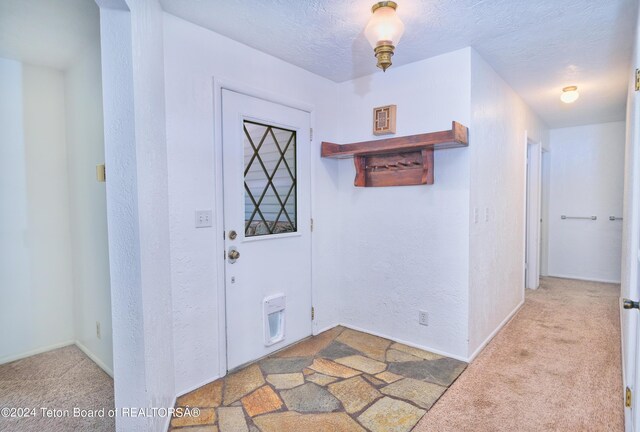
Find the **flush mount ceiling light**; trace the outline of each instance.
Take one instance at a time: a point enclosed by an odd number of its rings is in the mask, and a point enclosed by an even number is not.
[[[366,37],[373,48],[377,62],[377,66],[384,71],[392,65],[391,58],[393,56],[395,47],[398,43],[404,31],[404,25],[396,13],[397,4],[392,1],[382,1],[373,5],[372,10],[372,16],[364,31]]]
[[[562,93],[560,97],[561,101],[568,104],[574,102],[579,98],[579,94],[577,90],[577,86],[569,86],[562,89]]]

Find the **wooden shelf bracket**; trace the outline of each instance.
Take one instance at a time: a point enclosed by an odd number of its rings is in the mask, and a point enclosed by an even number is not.
[[[322,141],[321,156],[331,158],[346,158],[353,157],[356,170],[354,186],[361,187],[399,186],[428,184],[434,184],[434,150],[438,150],[468,146],[468,128],[454,121],[451,130],[394,138],[361,142],[343,145]]]

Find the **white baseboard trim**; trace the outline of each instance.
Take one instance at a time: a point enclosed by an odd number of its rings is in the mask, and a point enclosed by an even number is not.
[[[344,324],[338,324],[344,327],[358,331],[371,334],[379,337],[391,340],[395,342],[423,350],[465,362],[469,361],[463,356],[458,355],[440,350],[406,341],[400,339],[394,338],[384,334],[365,329],[360,328],[355,326]]]
[[[612,280],[604,279],[590,278],[586,278],[568,275],[550,274],[544,277],[550,277],[575,280],[593,282],[605,283],[620,284],[622,280]]]
[[[11,355],[0,358],[0,365],[23,359],[29,357],[46,352],[67,346],[74,345],[75,341],[72,340],[63,342],[46,346],[15,355]]]
[[[524,304],[525,300],[523,299],[506,317],[491,333],[480,345],[469,357],[467,361],[470,364],[499,332],[516,314]]]
[[[98,366],[106,373],[113,379],[113,370],[111,369],[100,359],[87,347],[79,341],[77,339],[74,344],[86,355]]]

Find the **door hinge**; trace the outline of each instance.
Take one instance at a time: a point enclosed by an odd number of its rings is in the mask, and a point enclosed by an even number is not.
[[[630,388],[628,387],[626,387],[625,398],[625,407],[629,408],[631,407],[632,397],[632,392]]]
[[[223,240],[226,240],[226,231],[223,231]]]
[[[223,253],[223,260],[226,260],[227,256],[226,255],[226,250],[224,250]]]
[[[314,320],[315,316],[315,311],[314,307],[311,307],[311,317],[312,321]]]
[[[310,141],[313,141],[313,128],[310,128]]]
[[[96,180],[99,182],[106,182],[106,165],[104,164],[100,164],[96,166]]]
[[[312,217],[310,220],[310,229],[312,233],[314,229],[314,220]]]

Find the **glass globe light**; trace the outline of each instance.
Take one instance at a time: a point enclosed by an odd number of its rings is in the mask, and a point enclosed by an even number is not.
[[[561,101],[568,104],[571,103],[575,102],[579,97],[579,93],[577,90],[577,86],[571,86],[563,88],[562,93],[560,97]]]
[[[391,58],[393,56],[395,48],[399,42],[404,32],[404,25],[396,13],[397,4],[392,1],[383,1],[375,4],[372,8],[372,16],[364,31],[365,36],[374,49],[374,53],[377,59],[377,66],[385,71],[392,65]]]

